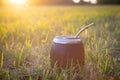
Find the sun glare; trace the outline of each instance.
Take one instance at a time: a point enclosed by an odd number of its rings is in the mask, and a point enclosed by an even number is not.
[[[74,3],[79,3],[81,1],[79,0],[73,0]]]
[[[26,3],[26,0],[11,0],[9,1],[13,4],[19,5],[22,5]]]

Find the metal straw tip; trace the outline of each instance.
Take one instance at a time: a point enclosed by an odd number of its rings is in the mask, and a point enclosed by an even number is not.
[[[80,34],[82,32],[94,24],[95,23],[90,23],[92,24],[87,25],[80,30],[79,31],[75,36],[78,37]]]

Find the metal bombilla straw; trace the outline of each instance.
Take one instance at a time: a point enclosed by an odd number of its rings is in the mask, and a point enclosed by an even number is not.
[[[82,32],[91,26],[95,24],[94,23],[90,23],[92,24],[87,25],[81,29],[79,31],[75,36],[77,39],[80,34]]]

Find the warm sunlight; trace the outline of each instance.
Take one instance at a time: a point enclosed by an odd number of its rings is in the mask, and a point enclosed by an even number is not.
[[[81,1],[79,0],[73,0],[74,3],[79,3]]]
[[[13,4],[19,5],[22,5],[26,3],[26,0],[11,0],[9,1]]]
[[[86,2],[90,2],[92,4],[96,4],[97,2],[97,0],[83,0]]]

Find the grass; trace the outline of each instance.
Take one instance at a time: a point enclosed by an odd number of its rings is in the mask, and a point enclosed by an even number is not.
[[[45,7],[41,7],[11,8],[0,8],[0,79],[3,80],[39,80],[72,80],[78,75],[84,80],[119,80],[120,78],[120,63],[119,59],[120,57],[118,57],[120,52],[120,21],[120,6],[55,6],[47,7],[43,6]],[[81,70],[81,68],[79,68],[81,71],[77,74],[73,74],[73,68],[68,69],[64,70],[63,68],[61,72],[60,72],[56,70],[56,66],[53,68],[50,67],[50,51],[52,43],[53,38],[56,36],[65,36],[70,35],[68,36],[74,35],[82,28],[80,27],[88,24],[92,22],[96,23],[95,24],[95,25],[81,34],[80,37],[84,44],[86,57],[85,60],[85,69]]]

